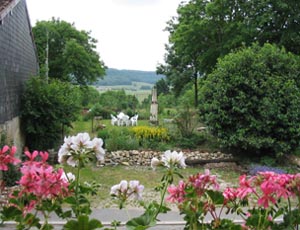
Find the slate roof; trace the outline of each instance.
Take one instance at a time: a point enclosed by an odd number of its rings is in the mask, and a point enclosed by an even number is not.
[[[20,0],[0,0],[0,20],[1,20],[16,6]]]

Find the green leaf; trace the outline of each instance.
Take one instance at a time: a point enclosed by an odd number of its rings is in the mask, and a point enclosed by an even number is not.
[[[65,230],[92,230],[103,227],[102,223],[99,221],[95,219],[93,219],[89,220],[89,217],[86,215],[80,215],[77,220],[71,220],[66,223],[63,228]]]
[[[224,199],[223,195],[220,191],[208,190],[206,192],[207,194],[211,199],[215,205],[223,204],[224,203]]]
[[[15,220],[16,217],[22,215],[22,213],[17,207],[11,206],[8,207],[4,206],[2,212],[1,210],[2,218],[4,221],[11,220]]]

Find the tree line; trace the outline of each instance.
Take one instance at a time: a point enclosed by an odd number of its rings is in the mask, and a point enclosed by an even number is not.
[[[165,63],[158,66],[157,71],[167,76],[166,83],[177,96],[190,88],[194,89],[194,106],[198,109],[201,116],[201,121],[205,123],[213,135],[221,141],[223,147],[243,153],[247,152],[253,154],[270,154],[280,156],[296,151],[299,146],[300,137],[299,114],[299,83],[300,63],[299,59],[300,47],[300,24],[299,20],[300,2],[293,0],[262,0],[235,0],[190,0],[185,3],[181,3],[177,10],[178,15],[168,22],[166,29],[169,33],[169,41],[166,46]]]

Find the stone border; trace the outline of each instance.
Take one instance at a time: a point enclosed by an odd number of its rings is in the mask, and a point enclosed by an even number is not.
[[[130,150],[126,151],[122,150],[118,150],[120,151],[106,152],[105,156],[105,160],[100,164],[101,166],[110,165],[118,165],[118,164],[130,166],[150,166],[152,157],[156,157],[161,160],[161,156],[164,152],[159,151],[145,150]],[[225,161],[230,161],[230,160],[234,161],[233,155],[219,152],[215,152],[211,153],[205,151],[197,150],[195,151],[182,151],[187,161],[191,161],[196,160],[196,161],[203,160],[220,160],[225,159]]]

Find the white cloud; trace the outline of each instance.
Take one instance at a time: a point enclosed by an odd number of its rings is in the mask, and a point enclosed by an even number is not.
[[[102,59],[108,67],[123,69],[131,69],[150,70],[154,71],[158,62],[163,62],[164,48],[164,44],[167,43],[168,33],[162,31],[166,26],[166,22],[176,15],[176,10],[181,0],[85,0],[84,2],[75,0],[27,0],[28,9],[33,26],[37,20],[48,20],[54,17],[70,22],[75,22],[76,29],[81,29],[92,32],[92,36],[98,40],[98,50]]]

